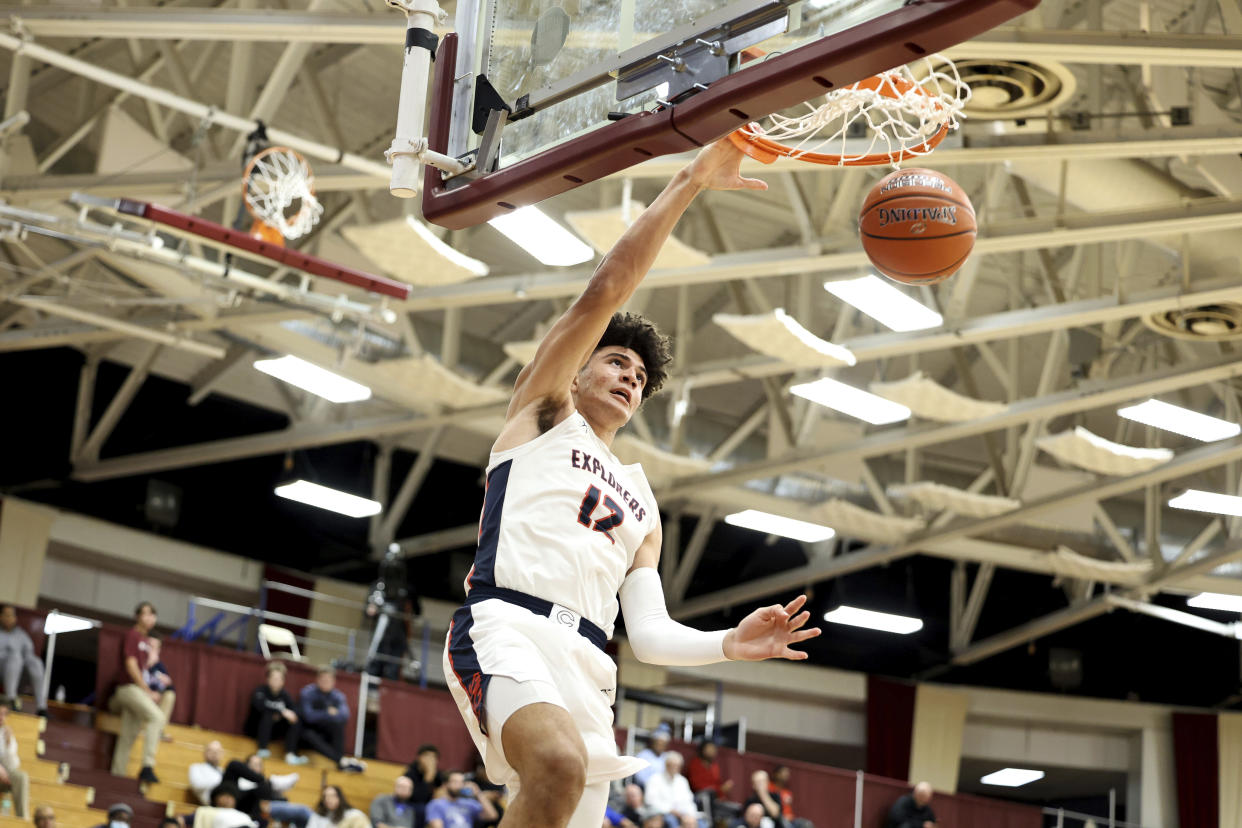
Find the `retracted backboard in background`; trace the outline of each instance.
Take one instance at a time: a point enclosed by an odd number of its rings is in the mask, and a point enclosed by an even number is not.
[[[722,5],[705,0],[459,0],[455,35],[447,35],[437,54],[429,124],[430,148],[459,158],[473,152],[485,160],[474,171],[451,177],[429,166],[425,173],[423,211],[428,220],[452,228],[468,227],[520,206],[536,202],[659,155],[690,150],[717,139],[748,122],[974,37],[1038,5],[1039,0],[739,0]],[[481,139],[490,111],[504,107],[507,118],[491,117],[500,129]],[[755,45],[766,55],[743,66],[739,52]]]

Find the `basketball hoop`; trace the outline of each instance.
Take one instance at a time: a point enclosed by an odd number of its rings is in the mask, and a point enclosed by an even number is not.
[[[791,116],[775,112],[767,118],[768,126],[753,122],[729,135],[733,143],[749,156],[769,165],[780,156],[822,165],[847,166],[897,165],[908,158],[930,154],[960,122],[971,90],[960,78],[952,62],[938,54],[924,60],[924,75],[918,78],[908,66],[899,67],[827,94],[821,102],[807,102],[803,114]],[[864,125],[871,138],[865,153],[851,152],[847,142],[855,125]]]
[[[308,164],[300,153],[285,147],[271,147],[256,154],[246,168],[243,178],[243,195],[247,210],[257,221],[274,229],[285,239],[295,239],[305,235],[318,221],[324,209],[315,196],[313,175]]]

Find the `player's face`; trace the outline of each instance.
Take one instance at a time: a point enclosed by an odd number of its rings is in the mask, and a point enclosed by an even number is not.
[[[625,425],[637,410],[642,401],[642,394],[647,378],[645,365],[637,353],[628,347],[609,346],[597,350],[575,378],[572,390],[577,408],[593,421],[615,428]]]

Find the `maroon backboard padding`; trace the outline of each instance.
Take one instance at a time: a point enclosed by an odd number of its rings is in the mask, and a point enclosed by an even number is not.
[[[537,202],[657,156],[686,151],[720,138],[742,125],[896,66],[967,40],[989,30],[1038,5],[1040,0],[915,0],[909,5],[847,31],[768,59],[758,65],[722,79],[676,106],[629,116],[467,184],[447,190],[441,174],[428,168],[422,204],[425,219],[454,230],[472,226],[515,208]],[[454,36],[447,36],[437,58],[429,137],[430,149],[446,152],[457,44]]]
[[[123,199],[122,211],[159,223],[198,235],[217,242],[228,244],[310,274],[346,283],[376,293],[404,300],[408,298],[411,289],[409,285],[330,262],[324,259],[263,241],[243,232],[209,221],[154,204],[127,199]]]

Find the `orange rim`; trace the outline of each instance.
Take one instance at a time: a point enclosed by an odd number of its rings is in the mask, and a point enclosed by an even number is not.
[[[246,197],[248,193],[250,177],[258,160],[269,154],[277,152],[285,152],[290,153],[309,169],[309,165],[301,154],[291,148],[279,146],[274,146],[265,149],[255,154],[248,163],[243,173],[242,188],[242,202],[248,213],[259,222],[263,222],[263,218],[254,211]],[[298,213],[288,220],[291,223],[299,218],[309,207],[304,204]],[[308,188],[311,195],[316,196],[313,177],[308,177]]]
[[[801,151],[782,143],[751,131],[757,124],[739,128],[729,135],[731,142],[747,155],[765,164],[772,164],[781,156],[809,163],[834,166],[875,166],[898,163],[910,157],[925,154],[933,150],[942,142],[949,132],[949,125],[945,125],[934,135],[918,145],[901,149],[895,153],[874,153],[861,156],[849,156]],[[858,88],[876,90],[886,97],[895,98],[912,90],[929,97],[930,93],[904,79],[874,76],[854,84]]]

